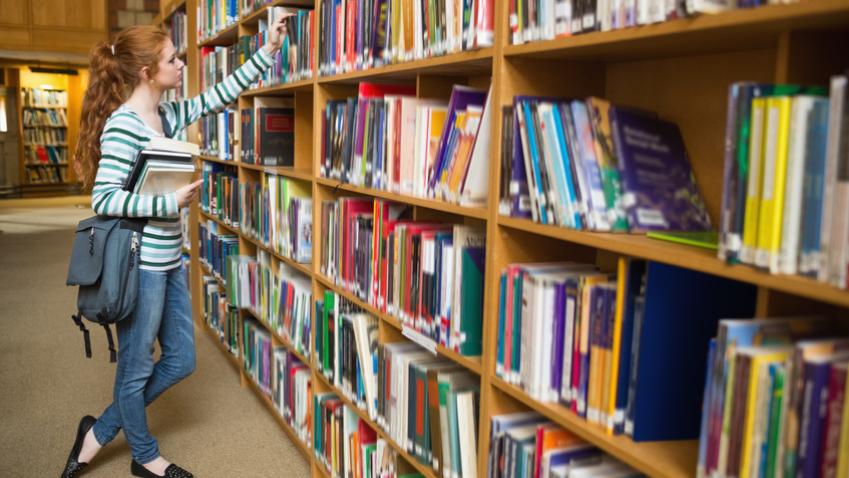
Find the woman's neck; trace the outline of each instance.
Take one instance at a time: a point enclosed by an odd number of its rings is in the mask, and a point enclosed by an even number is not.
[[[136,86],[126,103],[130,107],[137,112],[141,114],[155,114],[162,97],[162,91],[157,87],[146,82],[142,82]]]

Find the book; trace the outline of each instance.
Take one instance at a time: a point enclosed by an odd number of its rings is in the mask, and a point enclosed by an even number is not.
[[[182,187],[191,183],[195,171],[193,157],[199,154],[199,148],[195,144],[167,138],[155,137],[149,143],[145,149],[139,152],[125,183],[124,189],[139,194],[156,194],[171,193]]]
[[[632,230],[645,231],[658,229],[684,231],[705,231],[711,229],[711,222],[691,170],[682,138],[677,126],[673,123],[622,108],[612,107],[610,113],[616,152],[622,172],[623,201],[627,205],[628,219]]]

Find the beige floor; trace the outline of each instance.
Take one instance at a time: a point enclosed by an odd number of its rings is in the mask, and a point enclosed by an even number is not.
[[[90,209],[58,203],[35,209],[27,207],[32,203],[5,204],[0,200],[0,477],[42,477],[59,475],[69,451],[79,418],[85,414],[98,415],[109,403],[115,366],[108,363],[105,337],[102,330],[92,330],[94,358],[85,359],[81,335],[69,318],[75,302],[74,290],[64,285],[73,224],[91,214]],[[201,477],[308,477],[308,465],[250,389],[240,388],[238,374],[202,330],[196,330],[198,365],[196,373],[166,393],[148,409],[149,423],[164,455]],[[84,476],[97,477],[129,477],[130,453],[122,434],[104,449]]]

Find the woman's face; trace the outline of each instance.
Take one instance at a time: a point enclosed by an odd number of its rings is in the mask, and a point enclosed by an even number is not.
[[[171,39],[166,39],[165,46],[161,52],[158,64],[158,70],[154,78],[155,83],[164,91],[170,89],[178,87],[182,84],[183,69],[185,65],[182,60],[176,57],[176,51]]]

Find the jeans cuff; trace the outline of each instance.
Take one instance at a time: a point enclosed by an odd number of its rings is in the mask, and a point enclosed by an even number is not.
[[[93,434],[98,444],[102,447],[110,442],[114,439],[114,435],[108,438],[103,435],[103,432],[99,432],[99,426],[102,423],[99,419],[92,427]]]
[[[149,463],[160,457],[160,453],[159,452],[158,447],[155,447],[152,453],[143,455],[145,457],[134,457],[134,460],[140,465],[144,465]]]

